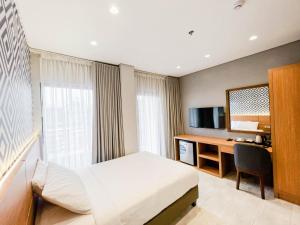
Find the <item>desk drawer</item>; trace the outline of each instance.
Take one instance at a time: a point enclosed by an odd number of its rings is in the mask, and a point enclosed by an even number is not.
[[[220,146],[221,153],[222,152],[232,154],[233,154],[233,146]]]

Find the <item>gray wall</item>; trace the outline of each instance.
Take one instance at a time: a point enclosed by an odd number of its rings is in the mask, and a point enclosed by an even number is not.
[[[184,76],[180,78],[182,105],[184,120],[184,125],[185,133],[212,136],[226,137],[249,136],[249,135],[238,134],[230,133],[225,130],[219,130],[195,128],[190,128],[188,125],[188,108],[193,107],[220,106],[226,106],[226,101],[225,90],[227,89],[264,83],[268,83],[268,69],[288,64],[300,62],[300,41],[292,43],[240,59],[224,64],[200,71]]]

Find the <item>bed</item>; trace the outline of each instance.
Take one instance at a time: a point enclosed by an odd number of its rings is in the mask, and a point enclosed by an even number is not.
[[[3,211],[0,207],[0,218],[1,224],[16,224],[59,225],[130,225],[146,224],[149,225],[165,225],[170,224],[180,216],[189,206],[194,205],[198,197],[198,174],[195,168],[176,161],[166,159],[147,153],[135,153],[121,158],[98,164],[76,171],[80,177],[85,187],[92,206],[92,213],[87,215],[76,214],[60,207],[39,199],[39,204],[34,204],[38,201],[32,195],[29,189],[22,189],[15,198],[10,198],[15,193],[8,187],[18,181],[24,163],[21,163],[22,166],[17,168],[11,176],[2,197],[1,203]],[[26,157],[21,161],[25,163],[25,171],[27,165],[34,165],[38,157],[35,149],[33,154],[28,153]],[[28,166],[28,172],[31,176],[26,176],[26,179],[30,179],[34,170],[34,166]],[[15,207],[17,206],[23,210],[16,212]],[[26,204],[22,201],[21,197],[27,198]],[[35,222],[33,222],[34,215],[36,215]],[[28,187],[28,180],[25,185]],[[7,216],[8,211],[11,216]],[[26,215],[27,219],[23,220]]]
[[[102,163],[77,171],[86,188],[90,200],[92,204],[92,214],[88,215],[81,215],[72,213],[64,209],[44,202],[38,211],[36,223],[38,225],[68,224],[77,225],[83,224],[90,225],[125,225],[155,224],[155,217],[187,193],[190,199],[184,199],[188,204],[195,203],[197,196],[198,175],[194,168],[172,160],[165,159],[149,153],[143,152],[130,155],[117,159]]]

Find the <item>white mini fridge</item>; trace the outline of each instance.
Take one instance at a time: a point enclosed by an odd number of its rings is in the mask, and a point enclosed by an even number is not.
[[[183,162],[191,165],[196,166],[196,145],[195,143],[181,140],[179,142],[180,156],[179,160]]]

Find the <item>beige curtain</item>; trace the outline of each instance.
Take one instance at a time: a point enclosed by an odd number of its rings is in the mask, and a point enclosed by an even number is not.
[[[167,76],[165,86],[166,84],[166,110],[167,142],[167,150],[166,154],[168,158],[173,159],[175,159],[175,149],[174,136],[178,135],[183,133],[183,124],[181,107],[180,90],[179,79],[174,77],[168,77]]]
[[[94,74],[95,84],[94,88],[95,98],[94,128],[93,143],[93,162],[96,163],[105,161],[120,157],[125,155],[123,135],[122,107],[121,102],[121,92],[120,71],[118,66],[99,63],[94,63]]]

